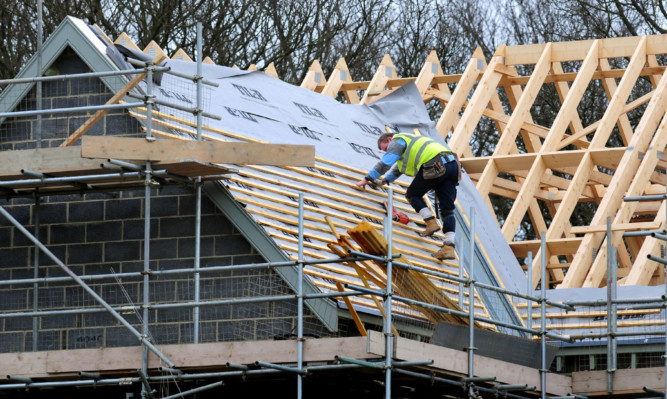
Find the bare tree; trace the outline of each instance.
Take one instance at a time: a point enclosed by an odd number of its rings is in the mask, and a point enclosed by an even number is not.
[[[518,44],[661,33],[667,32],[667,15],[664,0],[544,0],[539,2],[508,0],[500,3],[489,0],[321,0],[315,1],[277,0],[43,0],[44,37],[48,37],[68,14],[100,26],[111,38],[125,32],[142,48],[154,40],[169,56],[182,47],[188,54],[195,55],[197,21],[203,24],[203,53],[219,64],[244,68],[255,63],[260,69],[273,62],[283,80],[299,84],[313,60],[318,59],[327,73],[339,58],[344,57],[355,79],[371,78],[383,54],[390,54],[401,76],[415,76],[430,50],[436,50],[446,73],[459,73],[477,47],[481,48],[488,60],[499,44]],[[0,78],[12,78],[35,52],[37,18],[36,1],[4,0],[0,12],[0,26],[12,28],[0,31]]]

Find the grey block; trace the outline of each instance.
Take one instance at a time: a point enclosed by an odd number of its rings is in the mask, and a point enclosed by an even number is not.
[[[199,342],[204,343],[217,342],[217,323],[213,322],[201,322],[199,328]],[[184,344],[193,342],[193,324],[180,324],[180,343]]]
[[[193,258],[195,255],[195,237],[186,237],[184,238],[178,238],[178,257],[182,258],[186,258],[188,257]],[[209,257],[214,255],[214,244],[215,240],[214,237],[200,237],[200,257]]]
[[[159,325],[151,325],[150,330],[156,344],[160,345],[175,344],[179,343],[180,335],[179,336],[180,328],[180,324],[161,324]]]
[[[40,351],[53,350],[57,350],[66,349],[63,345],[63,334],[66,332],[59,330],[48,330],[44,331],[37,331],[37,350]],[[25,333],[25,345],[26,349],[32,348],[32,332]]]
[[[171,309],[157,309],[157,322],[160,323],[185,322],[193,322],[193,308],[173,308]]]
[[[68,252],[69,255],[67,260],[68,264],[87,264],[101,262],[103,261],[103,243],[93,243],[91,244],[79,244],[69,245]]]
[[[194,300],[195,288],[195,284],[193,280],[189,279],[185,280],[180,280],[176,282],[177,286],[176,285],[177,300],[180,301],[186,302]],[[200,283],[200,300],[201,298],[201,281]]]
[[[95,94],[100,92],[100,90],[103,90],[103,83],[97,78],[84,78],[80,79],[76,79],[70,80],[71,90],[71,96],[79,96],[85,94]],[[81,98],[86,99],[90,97],[88,96],[80,97]]]
[[[113,316],[106,312],[102,312],[98,313],[87,313],[82,315],[82,327],[103,327],[116,326],[120,324]]]
[[[34,242],[23,233],[16,228],[14,231],[13,246],[34,246]],[[39,231],[38,238],[41,243],[46,243],[48,238],[49,226],[40,226]],[[34,225],[23,225],[29,231],[31,235],[35,236],[35,232]]]
[[[239,235],[229,235],[225,236],[217,236],[216,238],[215,255],[218,256],[226,255],[249,254],[251,251],[252,246],[250,244],[243,236]]]
[[[104,222],[90,223],[86,225],[86,242],[115,241],[122,239],[122,224],[119,220],[115,222]]]
[[[230,320],[231,314],[232,305],[217,305],[215,306],[202,306],[200,309],[200,320],[205,321],[215,321]]]
[[[223,342],[232,341],[244,341],[255,340],[255,320],[241,320],[239,321],[222,321],[218,323],[218,340]]]
[[[67,204],[69,205],[69,221],[72,222],[95,221],[102,219],[104,215],[104,201],[78,201]]]
[[[3,298],[0,301],[0,310],[4,311],[9,310],[22,310],[26,309],[28,305],[27,298],[27,290],[22,288],[18,289],[6,289],[0,290],[0,298]]]
[[[139,339],[135,336],[125,327],[114,327],[110,328],[107,328],[105,332],[105,343],[107,347],[137,346],[140,344]]]
[[[40,329],[52,329],[71,328],[77,326],[77,319],[80,315],[72,314],[65,314],[67,315],[49,316],[44,316],[40,317]]]
[[[108,200],[105,204],[105,220],[138,218],[142,217],[142,199],[123,199],[121,200]]]
[[[232,305],[232,319],[251,319],[264,318],[269,316],[269,302],[262,302],[260,303],[244,303],[236,304]]]
[[[104,244],[104,262],[115,262],[130,261],[139,259],[140,249],[140,243],[137,241],[125,241],[121,242],[108,242]]]
[[[159,196],[159,197],[151,199],[151,217],[170,217],[177,216],[178,212],[178,196]]]
[[[169,302],[173,301],[176,297],[176,281],[157,281],[151,283],[150,288],[149,294],[151,302]]]
[[[57,203],[53,204],[52,203],[48,204],[43,204],[40,209],[40,224],[65,223],[66,221],[67,209],[67,205],[63,203]]]
[[[33,319],[30,317],[14,317],[12,318],[8,318],[4,321],[5,323],[3,331],[9,332],[12,331],[31,331],[33,328]]]
[[[56,308],[60,308],[66,306],[65,301],[65,288],[61,287],[57,287],[51,288],[40,288],[39,292],[38,301],[38,305],[41,310],[46,310]]]
[[[139,285],[142,283],[137,280],[133,281],[126,277],[121,281],[122,286],[115,282],[103,285],[102,290],[102,296],[105,301],[112,305],[130,305],[131,303],[138,304],[141,299],[139,296]]]
[[[162,259],[172,259],[177,257],[178,247],[178,240],[174,238],[175,239],[162,239],[154,240],[150,241],[150,248],[149,246],[151,260]],[[142,248],[142,256],[143,254],[143,246]]]
[[[64,262],[66,259],[67,245],[59,245],[57,246],[49,245],[48,248],[59,261]],[[40,252],[39,257],[39,266],[57,266],[57,264],[48,256],[42,252]]]
[[[224,235],[228,235],[233,233],[233,225],[228,219],[221,215],[211,215],[206,217],[202,217],[201,226],[201,235],[213,235],[217,236]]]
[[[67,331],[67,349],[92,348],[104,347],[104,329],[100,328],[93,328],[91,329],[76,329]]]
[[[137,219],[133,220],[123,220],[123,239],[126,240],[139,239],[143,239],[145,235],[144,220],[142,219]],[[150,238],[158,238],[158,229],[159,223],[158,219],[151,219],[150,224]]]
[[[82,224],[76,224],[68,223],[66,224],[56,224],[50,226],[49,244],[56,244],[73,243],[84,242],[85,238],[85,226]]]
[[[28,254],[29,248],[25,247],[20,248],[0,248],[0,259],[2,259],[3,267],[24,267],[28,265]]]
[[[124,135],[130,133],[135,133],[140,131],[141,126],[137,120],[124,115],[107,115],[105,118],[106,135]]]
[[[8,212],[20,223],[24,226],[31,223],[31,214],[32,204],[28,203],[23,205],[12,205],[11,207],[7,207]],[[17,203],[16,199],[13,203]]]
[[[257,336],[256,339],[261,340],[281,338],[288,336],[291,334],[296,333],[296,323],[294,318],[282,318],[280,319],[271,319],[257,320],[256,325]]]
[[[195,236],[195,219],[191,217],[170,217],[168,218],[160,218],[159,236],[164,238],[169,237],[174,237]]]
[[[25,337],[24,333],[15,333],[0,333],[0,353],[6,353],[19,352],[24,351]]]

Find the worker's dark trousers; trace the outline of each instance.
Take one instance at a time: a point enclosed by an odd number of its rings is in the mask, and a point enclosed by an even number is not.
[[[439,208],[443,225],[443,233],[454,232],[456,223],[454,213],[458,181],[458,167],[456,161],[445,163],[446,174],[434,179],[424,179],[421,167],[406,192],[406,197],[417,213],[427,206],[422,197],[430,190],[434,190],[437,196]]]

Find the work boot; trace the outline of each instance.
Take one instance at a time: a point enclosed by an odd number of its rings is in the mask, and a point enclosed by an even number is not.
[[[419,234],[424,237],[431,236],[436,232],[440,230],[440,228],[438,224],[436,219],[432,216],[423,220],[426,222],[426,226],[424,230]]]
[[[430,255],[439,260],[451,260],[456,259],[456,256],[454,246],[443,244],[442,248],[437,251]]]

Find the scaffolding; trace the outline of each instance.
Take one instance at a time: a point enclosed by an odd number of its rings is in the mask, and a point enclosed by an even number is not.
[[[618,332],[616,324],[616,305],[631,303],[616,299],[615,248],[608,246],[608,296],[605,302],[555,302],[547,298],[545,281],[540,284],[540,296],[533,295],[530,266],[526,293],[515,292],[476,281],[472,264],[468,265],[466,277],[463,262],[458,277],[399,262],[392,248],[392,228],[385,228],[388,249],[384,257],[353,251],[343,257],[307,261],[304,256],[304,194],[299,194],[298,235],[298,259],[294,261],[260,263],[202,268],[200,264],[201,204],[202,176],[186,177],[175,175],[166,170],[154,170],[149,160],[143,165],[130,164],[119,160],[111,160],[104,174],[63,177],[51,177],[25,170],[25,174],[33,178],[3,181],[0,186],[10,197],[31,196],[35,198],[35,232],[31,233],[2,206],[0,213],[35,245],[35,254],[41,251],[60,267],[69,277],[39,277],[39,257],[35,256],[34,278],[2,280],[0,286],[33,285],[33,312],[0,313],[0,319],[24,318],[33,320],[33,351],[39,330],[38,317],[77,313],[108,313],[136,337],[142,348],[142,365],[133,377],[106,378],[99,374],[83,371],[79,372],[79,379],[64,381],[37,381],[25,376],[7,375],[8,383],[0,383],[0,391],[46,388],[142,384],[142,397],[157,397],[151,384],[187,381],[215,381],[164,398],[185,397],[223,386],[225,379],[257,375],[287,374],[296,376],[296,398],[304,397],[303,379],[310,374],[326,371],[366,369],[384,373],[384,398],[391,398],[393,393],[392,382],[396,375],[426,380],[460,390],[457,396],[471,398],[500,396],[519,399],[536,398],[580,398],[575,394],[564,396],[547,396],[547,378],[549,366],[546,362],[546,340],[569,342],[594,338],[607,338],[608,394],[613,394],[613,379],[616,366],[616,337],[634,334]],[[145,188],[144,239],[144,266],[143,271],[79,276],[42,243],[39,237],[39,205],[41,196],[70,192],[93,192],[101,190],[89,180],[126,181],[131,178],[140,181]],[[227,363],[223,366],[234,370],[217,372],[190,372],[182,370],[152,342],[149,326],[149,309],[193,308],[193,344],[199,344],[200,309],[207,306],[256,302],[274,302],[295,300],[297,307],[296,364],[285,365],[258,360],[252,365]],[[370,294],[383,298],[384,308],[382,329],[385,357],[373,362],[336,355],[330,364],[308,364],[304,359],[304,303],[309,300]],[[469,327],[467,376],[457,379],[440,377],[427,368],[434,360],[403,361],[393,358],[395,340],[393,306],[397,302],[467,318]],[[195,241],[195,263],[193,268],[158,271],[150,270],[151,191],[156,176],[165,184],[184,184],[194,187],[196,192]],[[503,384],[496,381],[496,376],[479,376],[475,369],[475,321],[483,322],[521,332],[539,339],[541,347],[540,386],[524,384]],[[211,301],[201,300],[200,275],[214,272],[280,268],[298,267],[298,285],[295,294]],[[355,261],[373,260],[385,263],[387,271],[386,289],[376,290],[348,284],[345,292],[306,294],[303,286],[305,265]],[[468,291],[468,310],[459,311],[396,295],[392,282],[392,274],[396,267],[411,270],[459,285],[460,307],[464,309],[463,292]],[[606,306],[608,325],[605,333],[564,336],[547,331],[546,305],[568,311],[575,311],[577,306]],[[474,297],[476,290],[489,290],[528,302],[527,325],[517,325],[475,315]],[[71,280],[84,289],[100,306],[95,308],[40,311],[38,306],[39,284]],[[143,296],[141,305],[116,307],[105,301],[87,282],[105,278],[140,277],[143,281]],[[152,304],[150,298],[152,276],[190,273],[194,278],[194,297],[192,301],[168,304]],[[90,107],[85,110],[99,110],[142,106],[146,108],[146,140],[153,140],[152,127],[152,74],[158,71],[168,73],[168,69],[153,64],[136,62],[140,70],[119,72],[123,74],[146,73],[147,91],[141,103]],[[195,114],[197,119],[197,139],[201,140],[202,122],[201,89],[205,82],[201,75],[201,25],[197,27],[197,76],[187,77],[196,83],[198,104],[195,108],[182,110]],[[666,308],[667,292],[663,297],[631,302],[635,309]],[[73,111],[69,108],[3,113],[0,117],[15,116],[35,116],[48,113]],[[470,263],[474,261],[475,239],[475,216],[471,208],[469,221]],[[148,362],[150,351],[166,365],[158,370],[164,375],[151,375]],[[142,312],[141,330],[130,324],[120,312]],[[392,226],[393,191],[389,187],[385,226]],[[541,276],[546,276],[546,237],[542,234],[541,247]],[[532,304],[540,306],[540,329],[533,328]],[[58,79],[72,79],[81,76],[58,76],[30,79],[34,82]],[[646,388],[646,393],[667,397],[667,385],[664,392]],[[120,185],[103,188],[107,190],[118,190],[137,186]],[[57,190],[41,192],[37,188],[56,186]],[[665,232],[653,232],[654,237],[666,239]],[[100,77],[106,73],[92,73],[85,76]],[[665,259],[653,257],[655,261],[667,265]],[[26,83],[25,79],[0,83]],[[611,237],[611,223],[609,219],[607,237]],[[664,360],[667,368],[667,341]],[[27,187],[33,189],[28,193],[20,191]],[[664,330],[652,334],[665,336]],[[533,264],[531,253],[527,265]],[[642,199],[627,197],[626,201]],[[178,107],[172,103],[160,105]]]

